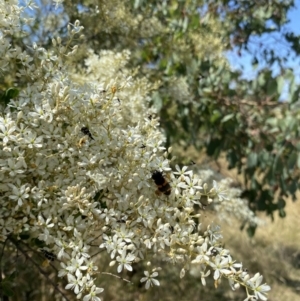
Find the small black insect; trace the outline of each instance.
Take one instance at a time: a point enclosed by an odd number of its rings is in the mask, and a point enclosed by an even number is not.
[[[83,127],[82,126],[81,131],[84,135],[87,135],[90,139],[95,140],[92,135],[90,131],[87,127]]]
[[[171,187],[169,183],[165,178],[162,172],[155,170],[152,174],[152,178],[157,186],[159,191],[165,194],[166,195],[170,195],[171,193]]]
[[[220,253],[219,252],[216,248],[213,248],[213,250],[212,248],[210,252],[212,256],[215,256]]]
[[[126,217],[122,217],[122,218],[117,220],[118,223],[126,223],[127,218]]]
[[[41,249],[42,254],[43,253],[47,260],[48,259],[50,261],[54,261],[56,259],[56,255],[54,253],[47,251],[43,249]]]

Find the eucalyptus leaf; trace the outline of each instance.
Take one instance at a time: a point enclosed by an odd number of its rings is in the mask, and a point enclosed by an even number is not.
[[[223,117],[221,121],[221,123],[224,123],[228,121],[234,117],[236,115],[233,113],[231,114],[229,114]]]
[[[250,168],[256,167],[258,158],[257,153],[253,152],[252,152],[248,155],[247,162],[247,167]]]

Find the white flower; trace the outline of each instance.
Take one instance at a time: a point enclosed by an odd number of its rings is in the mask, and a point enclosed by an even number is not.
[[[181,170],[180,168],[177,164],[175,167],[177,171],[175,172],[174,173],[174,174],[180,176],[178,177],[183,176],[191,176],[193,173],[193,171],[189,170],[188,172],[187,168],[188,170],[188,166],[183,166]]]
[[[117,252],[118,254],[122,254],[122,252],[124,249],[125,243],[122,238],[118,238],[118,236],[114,234],[112,242],[109,246],[112,251],[111,252],[111,259],[112,259],[116,256]]]
[[[157,272],[153,272],[151,275],[148,271],[144,271],[144,273],[146,277],[141,278],[140,282],[145,282],[146,280],[145,288],[148,289],[149,289],[149,287],[153,285],[160,286],[160,284],[158,280],[153,277],[158,277],[158,273]]]
[[[113,209],[108,210],[107,208],[100,214],[100,218],[105,220],[105,223],[108,224],[113,220],[115,221],[116,219],[114,218],[115,212]]]
[[[43,138],[42,136],[38,137],[37,138],[37,134],[33,132],[27,132],[26,135],[24,135],[22,142],[27,145],[28,148],[41,148],[43,145],[42,140],[43,142]]]
[[[101,298],[96,296],[96,295],[101,293],[105,290],[103,288],[99,288],[94,285],[93,285],[91,289],[90,288],[90,292],[89,294],[84,296],[83,301],[101,301]]]
[[[29,67],[29,63],[34,59],[31,56],[27,55],[28,54],[24,51],[20,53],[17,56],[17,57],[24,66]]]
[[[77,256],[83,256],[85,258],[89,258],[90,256],[88,252],[90,248],[91,247],[83,244],[85,243],[81,240],[79,240],[78,245],[74,247],[73,251],[74,253],[74,257]]]
[[[21,186],[22,187],[18,187],[12,184],[9,184],[8,182],[8,184],[12,189],[11,195],[9,197],[10,199],[15,200],[18,206],[22,206],[24,202],[29,196],[28,191],[29,193],[30,188],[29,187],[25,187],[27,186],[26,184]]]
[[[226,193],[227,189],[220,187],[216,181],[214,179],[213,182],[213,190],[216,194],[216,195],[221,203],[224,200],[229,200],[229,199]]]
[[[43,241],[47,242],[47,244],[51,242],[52,238],[52,236],[50,233],[50,229],[54,227],[54,223],[50,221],[52,220],[51,218],[47,218],[46,222],[43,217],[44,216],[39,215],[37,225],[41,227],[42,230],[44,231],[39,234],[39,238],[42,242]]]
[[[210,266],[215,270],[214,275],[214,279],[216,280],[220,278],[222,274],[223,274],[227,275],[231,273],[230,269],[229,271],[228,268],[228,259],[227,257],[223,257],[223,258],[219,255],[218,254],[215,258],[214,262],[210,262]]]
[[[67,274],[68,280],[69,283],[68,283],[65,288],[68,289],[73,289],[75,294],[77,295],[82,289],[83,284],[82,275],[80,272],[77,276],[76,274],[77,277],[76,277],[71,274]]]
[[[188,193],[192,195],[194,195],[197,189],[199,190],[203,188],[202,187],[198,185],[198,181],[200,181],[196,178],[191,179],[189,176],[185,176],[184,178],[185,182],[182,182],[178,184],[178,187],[180,187],[184,189],[188,189]]]
[[[207,231],[209,235],[211,243],[211,245],[215,245],[216,242],[221,240],[223,236],[222,235],[220,232],[220,226],[213,224],[212,224],[208,227]]]
[[[88,267],[85,265],[83,265],[85,258],[83,257],[79,258],[72,258],[70,263],[72,263],[66,269],[70,272],[76,275],[76,276],[81,275],[81,270],[87,270]]]
[[[201,279],[201,282],[203,286],[206,286],[206,282],[205,278],[209,276],[211,271],[209,270],[208,269],[206,273],[203,272],[205,271],[201,271],[200,273],[201,277],[200,275]]]
[[[125,242],[130,243],[132,241],[132,237],[134,237],[134,233],[128,228],[123,224],[122,224],[120,228],[115,231],[118,236],[118,237],[122,238]]]
[[[206,242],[205,241],[202,245],[197,247],[196,250],[198,255],[196,257],[192,262],[193,263],[202,263],[209,262],[209,256],[207,254],[208,250],[208,246]]]
[[[53,117],[52,114],[50,105],[46,103],[46,104],[41,105],[35,104],[35,111],[30,112],[29,115],[30,117],[38,119],[43,119],[49,122],[51,122]]]
[[[18,161],[13,158],[9,158],[7,161],[7,166],[3,166],[2,169],[4,171],[5,171],[9,172],[9,176],[13,178],[14,177],[18,175],[16,174],[20,174],[24,173],[23,167],[24,167],[23,161],[21,160]],[[2,164],[4,165],[4,161]]]
[[[12,122],[11,122],[7,124],[5,122],[6,120],[1,117],[0,118],[0,139],[2,139],[3,146],[4,145],[5,145],[10,141],[14,141],[16,140],[16,136],[14,134],[16,129],[16,125],[15,127]]]
[[[62,268],[62,269],[59,270],[58,277],[62,277],[66,276],[69,272],[68,268],[67,270],[67,266],[64,262],[60,262],[60,264]]]
[[[69,258],[69,257],[68,253],[65,252],[66,248],[68,248],[67,244],[63,241],[59,239],[55,241],[57,245],[60,249],[57,256],[59,260],[60,259],[65,258],[63,257]]]
[[[135,258],[135,256],[134,255],[130,253],[126,254],[127,251],[125,250],[123,250],[121,254],[121,256],[117,256],[116,260],[119,262],[119,265],[117,269],[118,273],[120,273],[125,267],[128,271],[132,271],[132,267],[131,264]]]
[[[267,292],[271,289],[269,285],[265,284],[261,284],[263,279],[263,276],[258,273],[256,273],[253,277],[248,280],[247,283],[254,292],[255,296],[260,299],[263,300],[267,300]]]

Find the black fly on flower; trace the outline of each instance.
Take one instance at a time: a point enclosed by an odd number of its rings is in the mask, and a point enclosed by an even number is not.
[[[82,127],[81,130],[82,133],[87,136],[92,140],[95,140],[92,135],[88,127]]]

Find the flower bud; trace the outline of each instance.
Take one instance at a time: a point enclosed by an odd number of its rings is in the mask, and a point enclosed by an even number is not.
[[[111,261],[109,264],[110,267],[114,266],[116,262],[117,261]]]
[[[234,289],[239,289],[240,288],[240,284],[239,283],[235,283],[234,285]]]
[[[183,278],[185,275],[185,270],[183,267],[180,272],[180,278]]]
[[[19,113],[18,111],[17,118],[18,120],[23,118],[23,113],[21,110]]]

